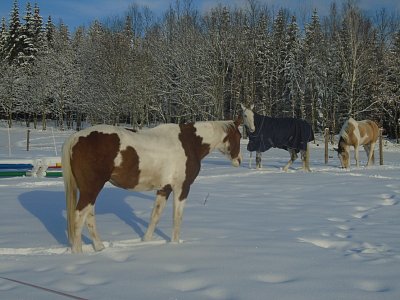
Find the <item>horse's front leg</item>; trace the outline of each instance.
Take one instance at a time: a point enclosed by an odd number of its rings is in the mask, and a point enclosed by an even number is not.
[[[261,169],[262,167],[262,152],[260,151],[256,151],[256,169]]]
[[[296,151],[293,149],[288,149],[288,151],[290,155],[290,159],[286,165],[283,170],[286,172],[287,172],[289,168],[297,158],[298,157]]]
[[[356,167],[359,167],[359,149],[358,145],[354,147],[354,156],[356,163]]]
[[[252,153],[254,152],[250,152],[249,159],[249,169],[253,168],[252,167]]]
[[[180,233],[182,220],[183,216],[183,212],[190,186],[187,186],[184,190],[178,189],[174,190],[173,216],[173,228],[171,242],[178,243],[180,240]]]
[[[153,209],[151,215],[150,221],[146,232],[143,238],[143,241],[150,241],[152,238],[155,228],[158,223],[162,213],[166,205],[167,200],[171,192],[171,188],[170,187],[166,187],[166,188],[157,191],[157,194]]]

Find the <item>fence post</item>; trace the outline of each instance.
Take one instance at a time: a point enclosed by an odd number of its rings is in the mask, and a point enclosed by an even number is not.
[[[384,162],[383,155],[383,128],[379,128],[379,153],[380,161],[380,165],[383,165],[383,160]]]
[[[30,136],[30,131],[28,128],[27,133],[27,146],[26,150],[29,151]]]
[[[10,127],[8,127],[8,154],[10,158],[11,156],[11,142],[10,131]]]
[[[328,162],[328,152],[329,136],[329,128],[325,128],[324,136],[325,138],[325,164],[329,163]]]

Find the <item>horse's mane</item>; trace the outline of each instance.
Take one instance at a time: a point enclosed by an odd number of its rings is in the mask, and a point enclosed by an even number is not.
[[[343,138],[345,142],[348,142],[349,136],[349,132],[350,128],[349,124],[354,124],[352,125],[356,126],[357,122],[356,120],[350,117],[343,125],[340,132],[339,136]]]
[[[235,128],[235,126],[234,121],[230,120],[226,121],[211,121],[214,127],[220,128],[225,132],[229,131],[231,129]]]

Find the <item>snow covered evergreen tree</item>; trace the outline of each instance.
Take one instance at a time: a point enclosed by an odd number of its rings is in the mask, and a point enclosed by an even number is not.
[[[45,40],[48,48],[53,48],[54,46],[54,37],[55,27],[52,21],[51,15],[50,17],[49,15],[45,28]]]
[[[285,59],[285,67],[286,87],[285,98],[287,99],[285,107],[286,105],[288,111],[287,115],[291,117],[305,117],[305,111],[301,112],[302,103],[304,102],[304,89],[305,85],[304,83],[303,68],[304,70],[302,47],[300,36],[300,31],[295,16],[292,16],[291,21],[288,27],[287,42],[287,55]]]
[[[21,53],[23,53],[24,45],[21,39],[22,29],[20,21],[19,13],[19,9],[17,0],[14,0],[14,2],[9,23],[9,30],[8,35],[5,42],[3,52],[6,60],[11,64],[15,65],[19,65],[18,59]]]
[[[4,60],[5,58],[5,48],[6,42],[8,38],[8,29],[6,24],[6,20],[3,16],[1,23],[0,32],[0,60]]]
[[[287,13],[284,9],[280,9],[276,18],[274,22],[272,36],[272,51],[271,55],[272,65],[271,73],[272,71],[271,82],[271,92],[272,101],[277,101],[277,107],[272,107],[271,114],[273,116],[285,116],[285,105],[286,99],[284,97],[286,88],[285,67],[285,62],[287,55],[287,24],[288,17]]]
[[[30,2],[27,2],[26,9],[26,13],[23,19],[25,22],[21,29],[20,40],[22,44],[22,50],[23,51],[19,52],[18,59],[20,65],[25,66],[33,63],[34,59],[38,52],[35,43],[34,45],[35,35],[35,26],[33,18],[31,5]]]

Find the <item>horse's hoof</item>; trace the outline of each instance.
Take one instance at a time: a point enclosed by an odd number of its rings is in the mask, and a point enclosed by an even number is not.
[[[152,237],[145,236],[142,238],[142,242],[148,242],[152,240]]]
[[[99,244],[94,244],[94,250],[97,252],[101,251],[105,249],[105,245],[104,247],[103,243],[97,243]]]
[[[71,253],[76,254],[82,253],[83,251],[82,252],[82,247],[71,247]]]

